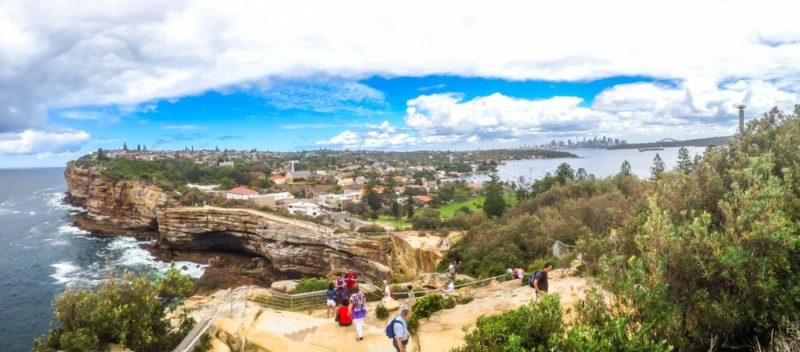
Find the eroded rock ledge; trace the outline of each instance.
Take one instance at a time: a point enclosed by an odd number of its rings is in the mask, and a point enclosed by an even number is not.
[[[391,277],[392,247],[388,238],[361,237],[351,234],[334,234],[324,230],[316,231],[310,226],[293,226],[290,218],[283,223],[276,220],[276,216],[247,209],[198,208],[177,207],[170,205],[168,193],[157,186],[141,180],[113,180],[103,175],[101,167],[87,167],[71,162],[65,172],[68,189],[67,202],[87,209],[86,219],[75,223],[86,227],[91,224],[91,230],[101,229],[121,234],[140,233],[151,233],[159,238],[159,243],[167,249],[227,251],[257,255],[266,258],[276,271],[307,276],[324,276],[329,273],[353,268],[369,279],[384,279]]]

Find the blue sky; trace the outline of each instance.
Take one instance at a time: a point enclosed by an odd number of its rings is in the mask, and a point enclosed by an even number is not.
[[[800,29],[791,11],[773,11],[792,2],[767,6],[745,1],[645,3],[638,1],[564,3],[507,2],[500,5],[479,1],[418,1],[384,4],[358,0],[345,5],[322,1],[282,3],[233,0],[224,3],[187,1],[123,0],[77,5],[69,0],[47,2],[0,2],[0,167],[57,166],[97,149],[142,144],[152,149],[213,148],[288,150],[327,148],[359,148],[385,150],[468,149],[522,146],[575,137],[611,136],[637,141],[731,135],[736,129],[736,104],[746,104],[748,120],[775,106],[788,111],[800,100]]]

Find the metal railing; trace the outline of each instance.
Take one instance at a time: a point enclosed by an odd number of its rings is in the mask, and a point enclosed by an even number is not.
[[[229,289],[223,302],[219,304],[215,313],[212,315],[204,317],[201,321],[196,324],[192,330],[188,333],[177,347],[173,349],[173,352],[189,352],[194,351],[195,346],[206,333],[212,324],[220,314],[224,305],[232,300],[232,290]]]
[[[253,297],[252,301],[271,308],[285,310],[306,310],[325,306],[326,300],[326,290],[317,291],[297,294],[289,294],[272,290],[268,293]],[[454,285],[455,290],[466,287],[478,287],[487,285],[494,280],[500,281],[504,281],[511,275],[507,274],[503,274],[483,279]],[[371,295],[376,298],[381,298],[383,295],[383,290],[370,283],[359,283],[359,286],[365,294]],[[442,293],[443,289],[428,289],[430,290],[413,291],[414,297],[421,297],[433,293]],[[394,292],[392,298],[408,298],[411,292]]]
[[[271,290],[267,293],[259,295],[253,298],[252,301],[271,308],[286,310],[305,310],[325,306],[326,302],[326,294],[327,290],[323,290],[296,294],[290,294]],[[367,294],[379,291],[377,287],[369,283],[359,283],[360,289]]]

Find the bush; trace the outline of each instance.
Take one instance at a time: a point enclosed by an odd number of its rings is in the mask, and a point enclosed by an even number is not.
[[[413,230],[433,230],[437,229],[442,225],[442,221],[440,215],[438,211],[433,209],[425,208],[418,210],[410,220]]]
[[[194,325],[194,320],[185,313],[178,318],[179,327],[175,330],[166,316],[167,306],[158,297],[161,288],[144,276],[136,277],[126,273],[122,278],[111,277],[100,285],[97,290],[70,288],[58,296],[54,304],[54,314],[63,329],[50,328],[46,337],[36,340],[34,350],[39,351],[65,350],[70,351],[86,351],[97,350],[110,343],[118,343],[128,348],[139,351],[165,351],[175,347]]]
[[[290,292],[292,294],[311,292],[327,290],[330,282],[328,280],[321,278],[302,278],[299,282],[295,289]]]
[[[99,341],[96,335],[88,329],[84,328],[81,328],[76,330],[63,332],[60,336],[59,345],[62,350],[68,352],[79,352],[100,350]]]
[[[359,234],[360,233],[382,233],[386,232],[386,229],[382,226],[375,224],[369,224],[358,229]]]
[[[193,283],[190,277],[182,274],[177,268],[169,268],[162,277],[157,280],[155,284],[158,292],[158,296],[166,299],[185,298],[190,294],[193,288]]]
[[[377,319],[383,320],[387,319],[389,315],[389,312],[386,307],[381,304],[378,304],[375,311]]]

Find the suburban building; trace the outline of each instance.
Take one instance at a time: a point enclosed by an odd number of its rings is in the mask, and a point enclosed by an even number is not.
[[[219,185],[203,185],[191,184],[187,184],[188,189],[189,188],[194,188],[204,192],[209,192],[213,191],[219,187],[221,186]]]
[[[282,185],[286,183],[286,177],[285,177],[281,175],[273,175],[269,177],[270,180],[277,185]]]
[[[319,205],[310,202],[302,201],[301,201],[290,204],[288,207],[288,212],[293,215],[304,215],[314,217],[318,217],[321,213]]]
[[[244,187],[236,187],[226,192],[226,199],[243,200],[250,200],[255,198],[258,196],[258,192]]]
[[[234,166],[234,162],[232,161],[222,161],[224,162],[219,162],[218,166],[219,165],[221,167],[232,167]]]
[[[260,207],[268,207],[273,209],[282,204],[289,199],[294,199],[294,197],[291,193],[287,192],[277,192],[279,193],[262,194],[257,196],[253,198],[255,204]]]

